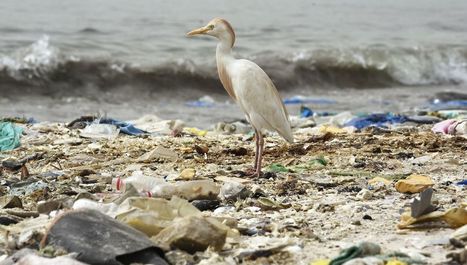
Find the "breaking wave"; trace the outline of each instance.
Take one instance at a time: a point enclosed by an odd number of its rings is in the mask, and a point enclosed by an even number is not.
[[[289,54],[282,54],[271,52],[257,54],[249,57],[265,69],[280,89],[333,87],[340,88],[374,88],[379,87],[460,84],[467,84],[467,46],[415,47],[411,48],[376,45],[364,48],[328,49],[317,49]],[[214,64],[198,65],[189,60],[184,59],[169,61],[159,65],[140,67],[124,62],[84,58],[64,54],[51,44],[48,36],[44,36],[28,47],[20,49],[10,55],[0,55],[0,91],[32,92],[53,93],[60,91],[66,93],[82,93],[81,87],[91,87],[93,91],[109,90],[123,85],[156,91],[162,88],[185,88],[218,91],[219,85]]]

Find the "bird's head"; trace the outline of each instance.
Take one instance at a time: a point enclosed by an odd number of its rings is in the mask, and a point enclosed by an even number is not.
[[[235,34],[232,27],[229,22],[221,18],[216,18],[212,20],[205,26],[197,29],[195,29],[187,33],[187,36],[192,36],[201,34],[206,35],[214,36],[215,37],[222,41],[228,41],[232,44],[230,45],[233,46],[235,39]]]

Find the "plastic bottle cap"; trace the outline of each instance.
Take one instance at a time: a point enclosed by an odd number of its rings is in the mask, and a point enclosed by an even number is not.
[[[125,187],[125,184],[123,180],[119,177],[115,178],[113,178],[112,181],[112,189],[116,190],[117,191],[124,191]]]
[[[117,178],[116,186],[116,190],[120,190],[121,188],[122,181],[120,177]]]

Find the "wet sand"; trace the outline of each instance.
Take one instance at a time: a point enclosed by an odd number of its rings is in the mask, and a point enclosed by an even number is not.
[[[81,96],[72,95],[50,96],[31,94],[19,94],[13,93],[0,99],[0,115],[6,117],[15,116],[35,119],[38,121],[69,122],[83,115],[94,115],[99,114],[121,120],[133,120],[148,114],[158,115],[161,119],[182,119],[187,125],[202,128],[208,128],[212,125],[221,122],[244,119],[244,115],[235,103],[228,97],[226,92],[221,88],[215,93],[206,94],[206,92],[188,89],[184,90],[170,89],[156,93],[148,94],[149,91],[142,92],[138,91],[133,92],[131,86],[117,91],[111,91],[101,94],[97,93],[89,94],[85,93]],[[300,106],[305,105],[316,111],[334,112],[351,111],[355,113],[364,112],[390,112],[399,113],[409,111],[423,110],[429,105],[430,99],[434,98],[436,93],[446,91],[465,93],[465,87],[461,86],[429,86],[425,87],[401,87],[374,89],[315,89],[309,88],[305,89],[281,92],[282,98],[288,98],[300,95],[317,100],[324,99],[332,103],[310,103],[286,105],[291,115],[299,115]],[[192,107],[187,105],[188,102],[196,101],[205,96],[213,97],[214,103],[212,107]]]

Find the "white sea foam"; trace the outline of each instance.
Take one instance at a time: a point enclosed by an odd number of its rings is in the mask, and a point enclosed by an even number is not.
[[[60,61],[60,54],[58,49],[50,45],[50,39],[48,35],[44,35],[40,39],[33,43],[28,47],[19,49],[11,55],[0,55],[0,69],[6,69],[10,76],[19,80],[27,78],[30,79],[36,77],[42,77],[44,74],[56,69]]]

